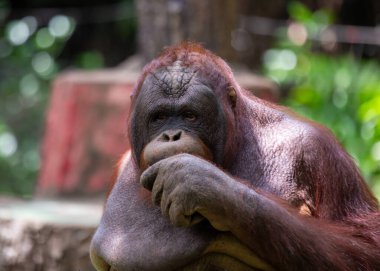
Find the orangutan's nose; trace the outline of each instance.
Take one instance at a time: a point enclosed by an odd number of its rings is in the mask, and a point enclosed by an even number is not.
[[[163,132],[160,137],[159,140],[164,142],[168,142],[177,141],[181,139],[182,131],[180,130],[170,130]]]

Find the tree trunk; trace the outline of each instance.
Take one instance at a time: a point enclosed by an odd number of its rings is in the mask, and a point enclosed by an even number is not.
[[[181,1],[177,0],[160,0],[156,1],[148,0],[138,0],[136,4],[138,19],[138,38],[140,53],[144,58],[146,62],[150,61],[161,51],[163,47],[181,42],[186,40],[199,42],[223,58],[229,61],[233,61],[235,57],[235,53],[231,45],[231,31],[236,28],[238,16],[238,7],[239,1],[219,0],[185,0]]]

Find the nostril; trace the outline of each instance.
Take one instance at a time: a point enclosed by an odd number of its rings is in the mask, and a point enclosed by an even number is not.
[[[180,139],[181,137],[182,132],[180,131],[173,136],[173,141],[176,141]]]
[[[158,140],[164,142],[169,142],[176,141],[180,140],[182,135],[182,131],[175,130],[177,131],[167,131],[163,133],[162,134],[159,138]]]
[[[170,141],[170,137],[167,133],[163,133],[162,138],[164,141]]]
[[[95,250],[91,250],[90,255],[91,261],[93,265],[97,271],[108,271],[115,270],[107,263],[99,256],[93,251]]]

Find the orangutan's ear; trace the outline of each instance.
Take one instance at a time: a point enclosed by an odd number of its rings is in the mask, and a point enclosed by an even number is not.
[[[230,103],[231,103],[232,108],[235,108],[237,99],[237,96],[235,88],[231,86],[230,85],[227,89]]]

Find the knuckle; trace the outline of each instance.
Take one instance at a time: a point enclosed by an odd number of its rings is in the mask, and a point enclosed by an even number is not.
[[[193,156],[187,153],[183,153],[176,155],[177,156],[176,161],[178,161],[182,163],[187,162],[193,158]]]

